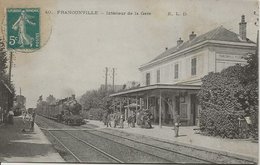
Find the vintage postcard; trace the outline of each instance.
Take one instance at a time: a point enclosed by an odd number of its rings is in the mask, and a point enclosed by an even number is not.
[[[258,95],[259,5],[258,0],[78,0],[0,0],[0,163],[78,163],[91,164],[95,163],[110,164],[152,163],[189,164],[257,164],[259,152]]]

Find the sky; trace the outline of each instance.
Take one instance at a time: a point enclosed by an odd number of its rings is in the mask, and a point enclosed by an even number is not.
[[[256,17],[253,12],[258,10],[256,0],[149,0],[79,0],[75,1],[69,0],[43,1],[36,1],[26,0],[27,4],[11,0],[0,0],[0,19],[4,20],[4,8],[17,7],[40,7],[42,20],[41,25],[42,32],[41,36],[42,48],[34,52],[29,53],[19,52],[15,52],[14,65],[12,72],[12,80],[15,86],[18,95],[20,87],[23,94],[27,99],[27,108],[36,106],[37,99],[41,94],[45,99],[50,93],[57,98],[67,97],[74,93],[78,98],[88,90],[97,89],[105,82],[105,67],[109,67],[108,84],[112,83],[112,68],[116,68],[115,80],[115,84],[123,84],[129,81],[140,81],[140,73],[138,69],[141,65],[151,60],[164,51],[166,47],[170,48],[176,45],[176,41],[181,37],[185,42],[190,34],[193,30],[198,36],[221,25],[230,30],[238,33],[238,24],[243,13],[246,17],[247,27],[247,37],[256,42],[256,36],[257,28],[254,24]],[[105,13],[108,11],[121,12],[148,12],[152,15],[108,15],[104,14],[94,15],[56,15],[57,10],[93,10]],[[180,15],[168,16],[168,12],[174,13],[178,12]],[[54,14],[44,14],[48,9]],[[183,11],[188,15],[182,16]]]

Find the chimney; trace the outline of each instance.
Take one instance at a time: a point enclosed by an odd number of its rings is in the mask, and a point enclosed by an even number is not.
[[[239,34],[242,39],[242,40],[246,40],[246,25],[247,23],[245,21],[245,15],[242,15],[241,18],[241,22],[239,24]]]
[[[167,52],[168,48],[168,47],[166,47],[165,49]]]
[[[196,37],[196,34],[192,31],[193,32],[189,35],[189,39],[192,40]]]
[[[177,39],[177,46],[181,45],[183,42],[183,41],[180,37],[178,41]]]

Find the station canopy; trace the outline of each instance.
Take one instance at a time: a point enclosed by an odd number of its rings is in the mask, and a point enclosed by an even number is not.
[[[126,90],[111,94],[110,97],[141,97],[150,94],[155,94],[159,92],[178,92],[195,91],[193,90],[197,91],[200,90],[201,86],[199,85],[190,85],[172,84],[153,84],[155,85],[144,86],[132,89]]]

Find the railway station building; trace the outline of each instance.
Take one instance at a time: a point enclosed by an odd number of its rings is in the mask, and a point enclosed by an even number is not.
[[[3,80],[0,80],[0,125],[3,121],[4,123],[4,114],[6,114],[11,108],[13,104],[13,95],[14,95],[12,91],[8,86]]]
[[[246,60],[242,57],[255,53],[256,48],[256,44],[247,38],[246,33],[246,25],[245,16],[243,15],[239,24],[239,35],[231,31],[222,26],[220,26],[202,35],[198,35],[193,32],[190,33],[188,41],[184,41],[180,38],[176,41],[176,46],[165,50],[155,58],[148,62],[142,65],[139,69],[141,76],[141,83],[140,87],[115,93],[110,95],[111,97],[130,98],[135,98],[137,105],[140,105],[135,109],[144,108],[148,108],[151,112],[153,116],[153,122],[159,124],[160,126],[169,124],[171,125],[175,114],[180,114],[181,125],[192,126],[199,124],[201,106],[196,95],[200,89],[202,83],[201,78],[211,72],[218,72],[230,66],[237,64],[246,64]],[[129,115],[129,110],[125,110],[125,116]]]

